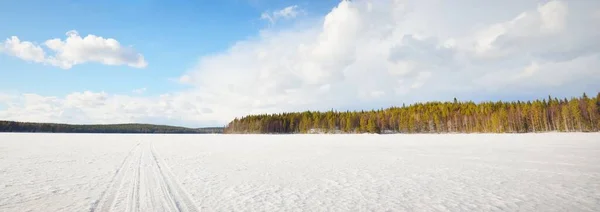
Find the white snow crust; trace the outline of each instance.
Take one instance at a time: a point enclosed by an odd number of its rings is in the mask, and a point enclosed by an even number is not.
[[[81,134],[9,134],[0,134],[0,211],[600,211],[600,133],[485,134],[381,135],[155,135]]]

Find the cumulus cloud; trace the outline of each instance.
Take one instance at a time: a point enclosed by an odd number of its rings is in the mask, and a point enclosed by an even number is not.
[[[410,1],[386,0],[342,1],[327,14],[312,25],[306,24],[285,28],[263,30],[258,36],[238,42],[225,51],[201,57],[196,67],[181,76],[178,81],[190,87],[186,90],[153,97],[135,97],[97,93],[78,93],[63,97],[19,96],[17,103],[0,113],[0,117],[44,117],[50,119],[110,122],[178,119],[190,123],[226,123],[233,118],[249,114],[307,110],[352,109],[369,109],[429,100],[450,100],[454,97],[477,100],[494,100],[498,97],[544,97],[550,94],[560,96],[580,95],[584,91],[597,93],[600,86],[600,28],[595,28],[600,1],[549,1],[541,4],[534,0],[502,1],[500,10],[495,3],[478,1],[445,3],[434,0]],[[27,98],[41,99],[45,106],[29,110],[27,105],[33,105]],[[81,101],[90,102],[86,106]]]
[[[106,65],[126,65],[137,68],[143,68],[147,66],[147,63],[142,55],[130,47],[123,47],[117,40],[110,38],[105,38],[94,35],[88,35],[82,38],[77,31],[72,30],[66,33],[67,37],[64,41],[58,38],[47,40],[41,46],[28,41],[21,41],[18,37],[14,36],[8,39],[1,45],[0,51],[27,61],[52,65],[65,69],[69,69],[76,65],[91,62],[100,63]],[[55,54],[46,56],[46,52],[42,46]]]
[[[292,19],[297,17],[298,15],[303,13],[304,11],[300,9],[298,5],[294,5],[283,8],[283,9],[271,12],[264,12],[262,13],[260,18],[267,21],[272,24],[274,24],[278,21],[282,19]]]
[[[547,43],[555,39],[564,39],[567,33],[572,33],[572,31],[566,29],[567,25],[568,5],[563,2],[554,0],[542,5],[539,5],[537,9],[523,12],[509,21],[497,23],[476,32],[474,39],[475,43],[475,52],[478,56],[492,58],[503,57],[507,55],[525,51],[538,51],[545,52],[549,51]]]
[[[46,61],[46,56],[44,50],[39,46],[31,42],[25,41],[21,41],[17,36],[13,36],[7,39],[6,39],[4,43],[0,43],[0,52],[5,52],[5,53],[19,58],[27,61],[31,61],[39,63],[42,63]]]
[[[593,28],[591,18],[595,10],[586,8],[600,8],[599,3],[551,1],[541,4],[532,1],[514,5],[514,15],[501,14],[494,18],[465,17],[458,21],[430,11],[442,11],[445,5],[436,5],[434,1],[386,1],[342,1],[313,27],[265,31],[257,38],[239,42],[228,50],[222,53],[202,58],[197,67],[183,76],[182,80],[208,95],[207,100],[224,106],[220,110],[242,111],[236,114],[316,109],[323,110],[334,108],[341,109],[372,108],[426,100],[443,100],[458,96],[466,98],[486,94],[491,97],[511,92],[530,93],[542,96],[555,93],[577,95],[584,91],[593,91],[593,85],[599,85],[595,80],[600,74],[595,65],[600,49],[593,37],[598,37],[598,30]],[[465,30],[459,32],[448,30],[442,33],[436,26],[453,25]],[[491,7],[489,13],[464,13],[481,15],[500,14]],[[585,81],[586,87],[578,86],[575,79]],[[525,92],[516,88],[529,88]],[[547,83],[536,83],[530,81],[541,81]],[[562,70],[553,67],[569,68]],[[466,4],[464,8],[474,6]]]

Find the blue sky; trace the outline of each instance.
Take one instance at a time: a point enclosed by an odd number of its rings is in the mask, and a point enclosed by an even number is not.
[[[279,1],[243,1],[239,0],[205,1],[55,1],[24,0],[3,2],[0,8],[0,20],[17,20],[0,28],[0,38],[6,38],[17,35],[21,39],[40,42],[50,38],[62,38],[68,30],[76,30],[83,35],[90,34],[118,39],[121,44],[132,46],[152,64],[142,70],[119,66],[105,66],[97,64],[85,64],[66,71],[52,70],[57,68],[24,62],[16,58],[0,57],[1,68],[0,72],[5,78],[0,79],[0,90],[15,90],[21,92],[30,92],[48,95],[65,95],[75,90],[107,91],[111,93],[128,92],[137,88],[150,87],[147,94],[158,94],[172,91],[182,88],[177,83],[173,83],[169,78],[177,78],[184,72],[193,67],[200,56],[222,51],[239,40],[256,35],[258,31],[268,24],[259,18],[262,12],[288,6]],[[318,4],[290,1],[289,3],[331,8],[337,1],[316,1]],[[323,12],[316,8],[316,12]]]
[[[538,0],[483,2],[472,0],[449,1],[437,0],[412,1],[374,0],[341,1],[337,0],[293,1],[264,0],[178,1],[141,0],[127,1],[42,1],[24,0],[0,2],[0,47],[0,119],[27,121],[86,123],[144,122],[190,126],[223,125],[233,118],[249,114],[290,111],[340,109],[371,109],[420,101],[462,99],[480,101],[543,98],[550,94],[561,97],[577,96],[584,92],[595,94],[600,86],[600,30],[592,26],[600,20],[600,3],[593,1]]]

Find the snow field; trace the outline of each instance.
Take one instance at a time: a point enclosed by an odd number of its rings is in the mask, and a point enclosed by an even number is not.
[[[0,211],[304,211],[598,211],[600,207],[600,133],[544,133],[536,134],[366,135],[116,135],[66,134],[0,134]]]

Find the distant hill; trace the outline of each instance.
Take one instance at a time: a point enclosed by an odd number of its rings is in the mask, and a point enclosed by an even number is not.
[[[140,124],[135,123],[129,124],[113,124],[91,125],[76,125],[52,123],[34,123],[26,122],[4,121],[0,121],[0,132],[30,132],[53,133],[145,133],[168,134],[198,134],[219,133],[223,133],[223,127],[197,128],[190,128],[162,125]]]

